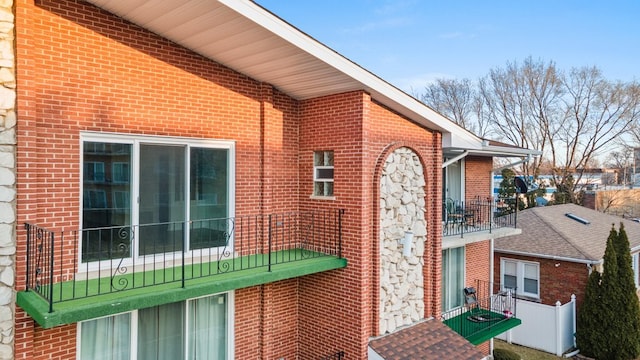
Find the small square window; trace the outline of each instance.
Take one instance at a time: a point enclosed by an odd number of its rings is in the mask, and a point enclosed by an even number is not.
[[[316,151],[314,154],[314,196],[333,196],[334,168],[334,155],[333,151]]]

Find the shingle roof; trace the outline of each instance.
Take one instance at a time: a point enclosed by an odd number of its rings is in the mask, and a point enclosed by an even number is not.
[[[439,321],[434,319],[421,322],[406,328],[398,330],[388,335],[370,341],[369,346],[385,360],[403,360],[436,359],[476,360],[486,358],[479,350],[461,336]]]
[[[517,227],[523,230],[521,234],[500,238],[495,241],[495,251],[515,252],[546,257],[560,257],[580,261],[597,262],[602,259],[606,246],[606,242],[613,225],[618,230],[620,223],[623,223],[632,249],[640,246],[640,224],[632,221],[573,204],[559,205],[533,208],[524,210],[518,213],[517,220]],[[566,216],[568,212],[588,221],[590,224],[584,224]]]

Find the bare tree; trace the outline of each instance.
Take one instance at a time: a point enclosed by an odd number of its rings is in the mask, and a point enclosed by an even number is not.
[[[564,198],[572,202],[577,201],[576,194],[585,184],[582,178],[585,170],[598,163],[598,156],[611,149],[616,139],[624,139],[627,134],[632,134],[636,143],[640,143],[640,86],[636,83],[609,82],[596,67],[573,68],[566,74],[557,69],[554,62],[535,61],[530,56],[521,63],[507,63],[506,67],[493,69],[474,86],[469,80],[439,80],[426,88],[426,93],[417,97],[440,113],[481,137],[491,137],[514,145],[543,151],[543,157],[523,167],[526,174],[540,175],[541,171],[550,172],[553,185],[565,192]]]
[[[553,62],[546,64],[528,57],[521,66],[517,62],[507,64],[505,69],[492,69],[488,75],[479,81],[479,92],[485,104],[484,109],[485,117],[489,119],[497,134],[507,142],[523,147],[537,149],[545,153],[552,135],[558,126],[558,105],[563,94],[562,82]],[[530,164],[526,173],[539,174],[540,161]]]
[[[481,137],[485,137],[487,135],[489,128],[480,116],[483,105],[477,96],[473,83],[468,79],[437,79],[435,82],[425,87],[425,93],[415,96],[421,101],[459,125]]]
[[[624,84],[619,82],[613,83],[605,79],[600,71],[594,67],[586,67],[572,70],[567,77],[562,80],[566,93],[563,99],[564,118],[551,139],[551,157],[555,169],[554,176],[558,183],[562,183],[570,172],[576,171],[576,175],[573,192],[581,190],[580,181],[585,169],[592,160],[616,140],[630,131],[634,122],[640,121],[640,97],[635,85]]]

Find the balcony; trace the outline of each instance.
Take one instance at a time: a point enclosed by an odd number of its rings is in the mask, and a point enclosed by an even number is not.
[[[465,306],[447,312],[442,315],[445,324],[473,344],[478,345],[515,327],[521,324],[521,320],[517,318],[515,292],[507,291],[494,294],[490,291],[492,288],[488,282],[476,281],[476,286],[463,289],[465,293]]]
[[[17,303],[39,324],[45,328],[187,299],[346,267],[346,259],[342,258],[342,224],[343,210],[303,212],[127,226],[96,228],[65,232],[55,232],[33,224],[25,224],[26,258],[26,287],[17,294]]]
[[[477,199],[465,202],[447,199],[443,203],[442,210],[443,232],[443,237],[450,237],[454,236],[463,238],[465,234],[486,232],[493,233],[500,229],[515,229],[517,222],[517,214],[515,207],[505,202],[490,201]]]

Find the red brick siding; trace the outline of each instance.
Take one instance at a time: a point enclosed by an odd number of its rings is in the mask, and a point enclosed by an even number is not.
[[[483,282],[490,282],[490,261],[491,255],[490,240],[465,245],[466,274],[465,277],[466,286],[476,286],[476,280],[479,280]]]
[[[466,156],[465,161],[465,197],[466,201],[477,199],[485,200],[492,195],[493,187],[492,171],[493,165],[493,159],[489,157]]]
[[[236,215],[305,209],[346,209],[343,225],[343,254],[350,262],[346,269],[235,291],[235,347],[237,359],[280,358],[312,359],[344,349],[349,359],[365,358],[369,336],[377,335],[379,272],[378,226],[379,179],[384,158],[397,147],[408,146],[420,156],[426,175],[426,216],[428,232],[425,256],[425,317],[438,315],[440,306],[441,254],[441,134],[428,131],[372,101],[367,93],[353,92],[298,102],[266,84],[260,83],[198,55],[80,0],[16,0],[18,70],[18,222],[32,222],[57,230],[78,228],[80,201],[80,131],[87,131],[236,140]],[[16,310],[16,358],[70,359],[75,356],[76,324],[42,330],[20,308]],[[314,150],[335,150],[335,201],[312,199],[312,155]],[[17,290],[24,288],[25,264],[17,263]],[[25,256],[24,242],[18,241],[18,259]]]
[[[372,101],[366,93],[354,92],[305,101],[301,105],[300,150],[301,208],[311,206],[315,208],[332,207],[345,208],[343,243],[343,254],[348,258],[349,266],[342,270],[301,278],[300,345],[302,359],[312,358],[316,348],[327,354],[339,349],[344,350],[349,358],[366,358],[368,338],[377,335],[379,293],[379,254],[377,229],[379,225],[379,177],[384,159],[396,148],[402,146],[410,147],[420,156],[426,171],[427,203],[426,216],[429,232],[428,244],[425,256],[425,290],[426,316],[431,316],[440,305],[440,265],[441,247],[440,209],[435,209],[433,204],[439,204],[441,195],[441,155],[439,134],[424,131],[414,124]],[[310,199],[312,188],[312,155],[314,150],[334,150],[335,183],[334,192],[336,201]],[[339,333],[359,334],[356,338],[341,337]],[[325,313],[333,314],[330,318],[323,317]]]
[[[539,263],[540,273],[540,303],[547,305],[554,305],[558,301],[564,304],[570,301],[572,293],[576,295],[576,307],[579,308],[584,298],[589,272],[586,264],[548,259],[544,259],[532,257],[507,254],[503,254],[495,252],[494,281],[500,284],[500,274],[501,258],[535,262]]]
[[[298,204],[298,137],[297,102],[272,88],[215,63],[81,1],[21,1],[16,2],[18,29],[29,29],[17,33],[17,50],[19,54],[18,88],[18,222],[30,221],[57,230],[78,228],[80,201],[80,159],[79,136],[81,131],[93,131],[236,140],[236,215],[270,211],[296,211]],[[43,331],[18,309],[16,340],[17,357],[34,358],[46,353],[52,359],[75,357],[75,335],[67,342],[40,341],[59,335],[61,331],[75,332],[75,324]],[[286,328],[277,322],[272,329],[261,329],[257,326],[237,327],[235,343],[241,357],[256,346],[254,340],[260,331],[277,331],[278,348],[288,355],[295,353],[296,336],[290,336],[296,322],[286,321]],[[295,292],[277,287],[265,289],[263,297],[271,299],[269,310],[275,313],[295,313]],[[17,263],[17,289],[24,288],[25,269],[23,264]],[[19,242],[18,257],[24,256],[24,242]],[[256,320],[259,307],[249,308]],[[269,354],[275,350],[262,349]],[[238,305],[238,312],[245,310]]]

